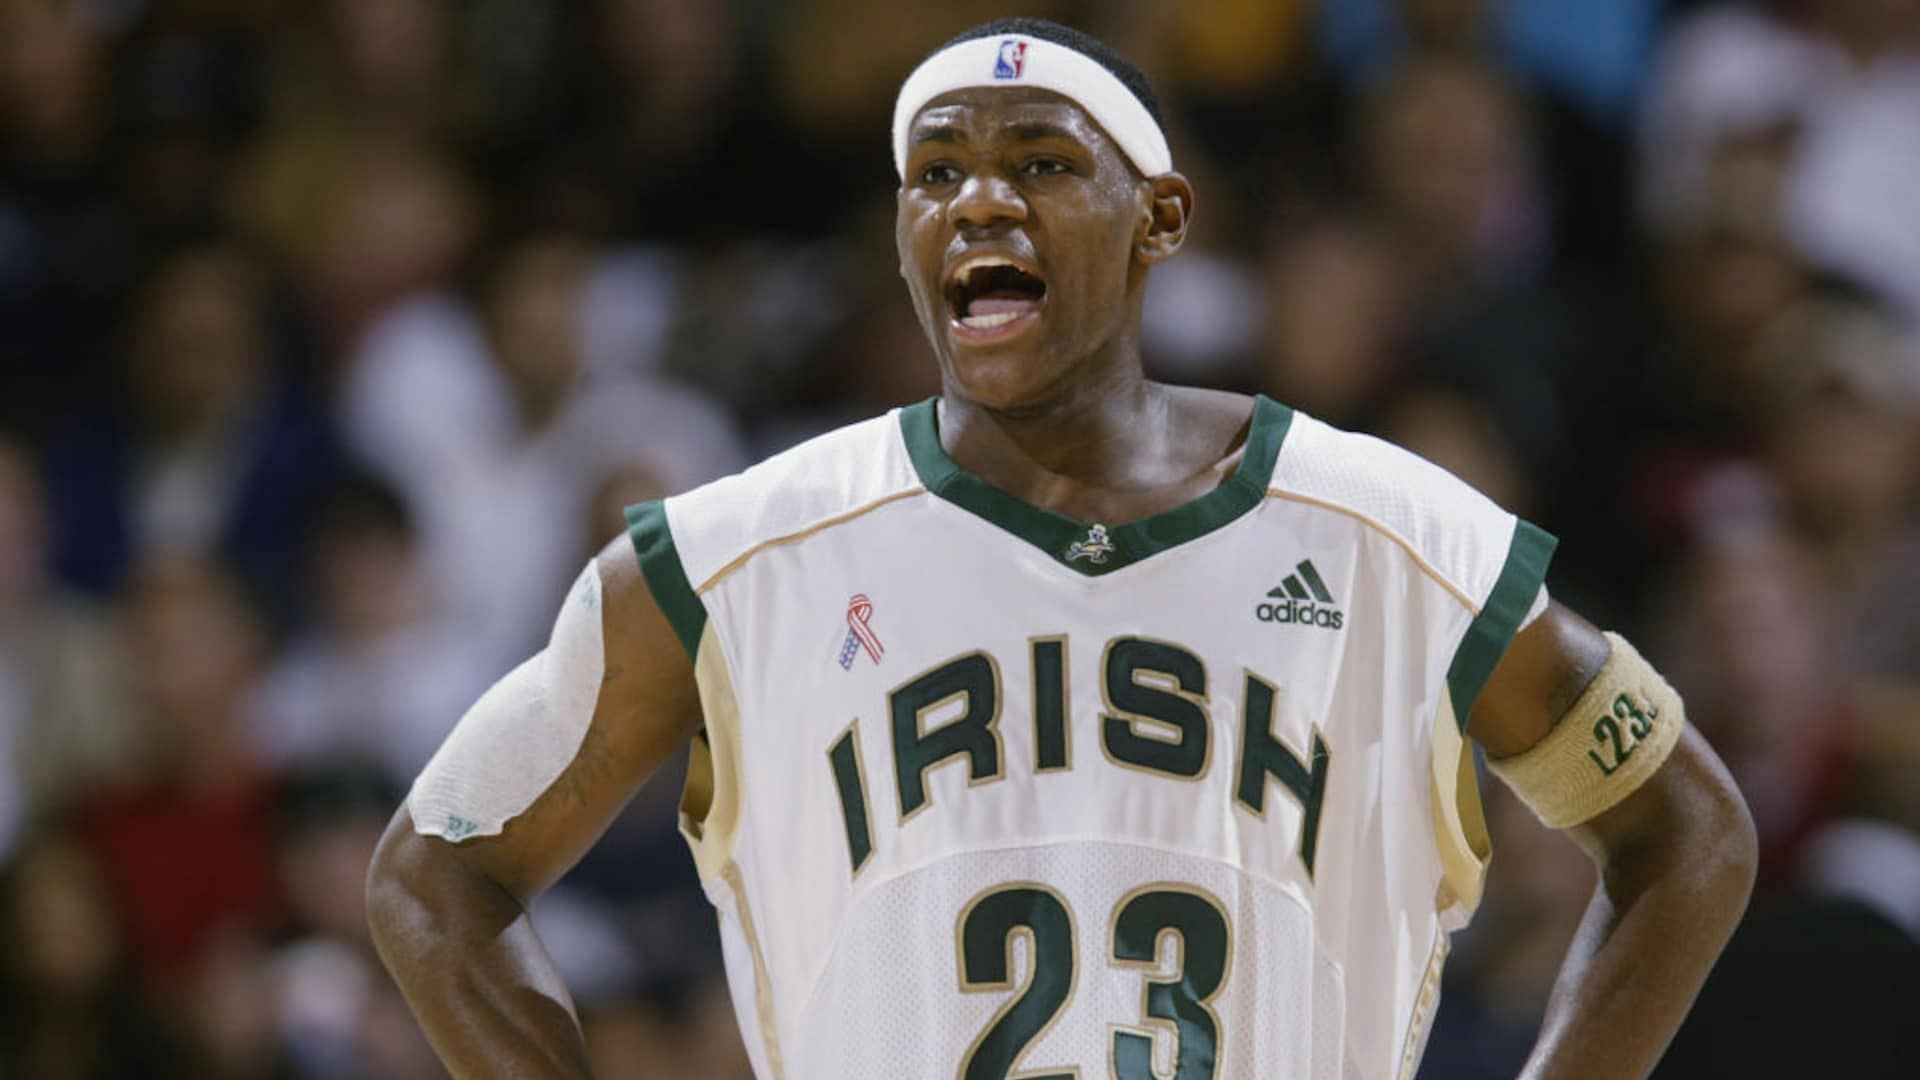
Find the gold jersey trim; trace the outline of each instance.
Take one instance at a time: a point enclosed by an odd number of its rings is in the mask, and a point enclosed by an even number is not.
[[[1450,580],[1420,554],[1408,540],[1379,521],[1352,508],[1301,493],[1270,487],[1266,491],[1267,496],[1314,506],[1349,517],[1379,533],[1401,548],[1418,569],[1438,584],[1472,614],[1478,616],[1480,608],[1466,591]]]
[[[798,542],[826,530],[853,520],[890,503],[927,493],[924,486],[916,485],[879,498],[796,531],[757,543],[727,563],[694,589],[696,594],[704,594],[759,554],[772,548]]]

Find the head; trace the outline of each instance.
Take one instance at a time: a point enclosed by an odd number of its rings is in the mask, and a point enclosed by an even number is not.
[[[1267,387],[1298,407],[1336,423],[1351,423],[1378,400],[1401,367],[1401,342],[1409,316],[1408,282],[1385,231],[1368,221],[1343,215],[1317,219],[1280,240],[1271,250],[1265,266],[1265,332],[1261,376]]]
[[[992,22],[966,32],[927,59],[904,86],[895,113],[895,159],[902,176],[895,228],[901,271],[949,392],[991,408],[1017,410],[1057,398],[1074,386],[1139,369],[1138,335],[1147,270],[1180,250],[1194,202],[1190,184],[1172,169],[1154,95],[1139,71],[1094,39],[1040,19]]]
[[[348,642],[370,642],[421,621],[429,605],[428,589],[410,511],[399,494],[371,474],[348,477],[323,500],[318,513],[312,558],[320,608],[328,630]]]
[[[60,830],[34,831],[14,849],[0,873],[0,990],[70,1006],[105,992],[120,966],[122,945],[111,895],[98,865],[72,837]]]
[[[277,866],[292,917],[302,930],[348,943],[366,943],[367,931],[363,884],[368,867],[388,819],[402,795],[382,772],[356,762],[334,761],[307,766],[284,777],[276,793],[274,816]]]
[[[1920,489],[1920,346],[1891,309],[1867,294],[1840,284],[1822,284],[1818,291],[1788,308],[1763,337],[1754,366],[1768,385],[1766,453],[1780,488],[1789,522],[1843,576],[1866,572],[1882,545],[1899,529]]]
[[[217,241],[191,244],[161,260],[137,290],[129,335],[131,388],[149,436],[162,443],[199,434],[232,420],[261,389],[270,365],[265,289],[259,267],[234,245]]]
[[[236,583],[216,566],[187,556],[155,556],[134,573],[120,616],[129,659],[128,678],[145,726],[143,733],[149,750],[144,763],[155,774],[215,767],[228,761],[239,740],[239,712],[265,659],[267,638]]]
[[[1369,182],[1385,217],[1430,275],[1445,284],[1462,271],[1477,275],[1495,272],[1524,253],[1526,207],[1530,188],[1528,134],[1518,100],[1494,75],[1467,59],[1432,55],[1410,61],[1388,79],[1365,103],[1360,132]]]
[[[484,294],[486,322],[496,360],[527,419],[542,421],[556,413],[573,393],[583,372],[582,318],[585,292],[591,270],[591,253],[582,243],[558,234],[542,234],[528,238],[507,251],[494,270]]]
[[[79,5],[51,0],[0,0],[0,130],[26,147],[37,144],[65,145],[84,121],[105,82],[107,51],[105,38]]]
[[[416,91],[443,77],[453,36],[448,8],[430,0],[335,0],[330,6],[331,29],[337,39],[345,76],[353,80],[359,88],[377,94]]]

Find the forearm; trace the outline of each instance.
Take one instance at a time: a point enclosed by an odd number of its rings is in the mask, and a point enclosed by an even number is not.
[[[404,807],[375,859],[368,886],[369,917],[376,947],[441,1059],[455,1077],[590,1077],[583,1041],[567,990],[534,932],[523,906],[504,890],[460,864],[444,841],[416,836],[406,824]]]
[[[1638,1078],[1648,1075],[1669,1043],[1744,910],[1752,882],[1751,831],[1742,809],[1728,822],[1698,821],[1687,837],[1663,839],[1639,850],[1615,854],[1608,862],[1552,991],[1538,1044],[1521,1075],[1525,1080]]]

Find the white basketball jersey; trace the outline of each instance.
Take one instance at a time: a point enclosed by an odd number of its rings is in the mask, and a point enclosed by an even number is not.
[[[1390,1078],[1412,1075],[1432,1015],[1447,938],[1478,902],[1486,843],[1460,720],[1541,591],[1553,541],[1429,463],[1371,438],[1346,433],[1258,398],[1242,464],[1226,484],[1177,509],[1118,526],[1079,523],[1021,502],[961,469],[941,450],[933,401],[839,430],[712,485],[628,512],[647,582],[694,658],[706,717],[683,810],[683,827],[720,921],[734,1003],[762,1080],[979,1080],[983,1078]]]

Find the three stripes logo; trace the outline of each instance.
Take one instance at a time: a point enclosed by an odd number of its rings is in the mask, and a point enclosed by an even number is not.
[[[1329,589],[1310,560],[1302,560],[1295,568],[1295,573],[1287,575],[1280,586],[1267,592],[1267,600],[1257,605],[1256,614],[1261,621],[1282,624],[1292,624],[1338,630],[1344,625],[1344,613],[1337,609]]]

